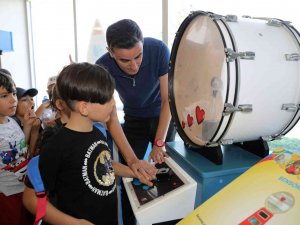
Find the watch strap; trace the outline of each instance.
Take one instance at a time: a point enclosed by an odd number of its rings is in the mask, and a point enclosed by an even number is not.
[[[164,141],[161,139],[156,139],[153,144],[158,147],[164,147],[165,145],[165,141]]]

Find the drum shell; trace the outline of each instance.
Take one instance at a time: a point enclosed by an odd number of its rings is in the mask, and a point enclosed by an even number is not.
[[[222,17],[210,13],[200,12],[194,12],[183,22],[176,35],[172,49],[169,75],[170,105],[172,116],[179,134],[186,143],[194,147],[210,146],[215,144],[240,142],[269,137],[273,138],[286,133],[299,121],[299,110],[282,110],[283,105],[290,104],[299,105],[300,99],[300,66],[299,61],[287,61],[284,55],[294,53],[300,54],[299,45],[299,34],[294,28],[285,24],[278,26],[268,25],[266,18],[240,18],[236,21],[232,22],[227,21]],[[256,55],[252,60],[238,57],[231,61],[226,53],[227,48],[237,53],[252,52]],[[239,111],[239,106],[251,105],[252,111],[246,112]],[[224,113],[229,102],[236,111],[229,114]],[[201,123],[196,116],[205,114]]]

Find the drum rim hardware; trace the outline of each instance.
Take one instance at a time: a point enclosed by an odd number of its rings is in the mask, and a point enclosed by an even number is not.
[[[244,18],[248,18],[262,20],[266,20],[267,22],[266,24],[270,26],[280,27],[284,25],[289,26],[291,25],[291,22],[290,21],[286,21],[274,18],[264,17],[257,17],[245,16],[241,16]]]
[[[300,59],[300,54],[298,53],[292,53],[290,54],[285,54],[286,61],[299,61]]]
[[[227,57],[227,62],[232,62],[236,60],[237,58],[249,60],[254,60],[255,58],[255,52],[249,51],[243,52],[239,52],[233,51],[233,50],[229,48],[225,48],[225,53]]]
[[[281,134],[273,134],[275,135],[270,135],[262,136],[261,138],[262,140],[267,142],[271,141],[278,140],[282,139],[283,135]]]
[[[283,24],[285,25],[290,26],[291,22],[287,21],[282,21],[277,19],[271,18],[269,18],[267,22],[267,25],[278,27],[284,26],[283,25]]]
[[[296,105],[298,104],[291,103],[287,103],[289,104],[283,104],[281,109],[284,110],[291,112],[295,112],[300,108],[300,104]]]
[[[252,104],[242,104],[237,106],[237,107],[235,106],[231,103],[225,103],[224,107],[223,116],[226,116],[231,114],[235,112],[251,112],[253,111]]]
[[[238,17],[235,15],[226,15],[225,18],[226,21],[229,22],[237,22],[238,21]]]

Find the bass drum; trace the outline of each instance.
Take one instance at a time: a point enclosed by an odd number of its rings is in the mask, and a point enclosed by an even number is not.
[[[299,32],[288,22],[277,19],[244,17],[240,18],[234,15],[222,16],[207,12],[197,11],[191,13],[182,23],[176,35],[172,49],[169,73],[169,98],[171,113],[178,132],[185,143],[190,147],[218,146],[220,144],[229,144],[248,141],[261,140],[269,141],[286,134],[298,122],[300,115],[299,109],[300,97],[300,48],[299,44],[300,38]]]

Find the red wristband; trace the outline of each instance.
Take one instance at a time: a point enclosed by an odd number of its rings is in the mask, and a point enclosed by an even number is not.
[[[165,142],[164,141],[160,139],[156,139],[153,144],[158,147],[164,147],[165,146]]]

